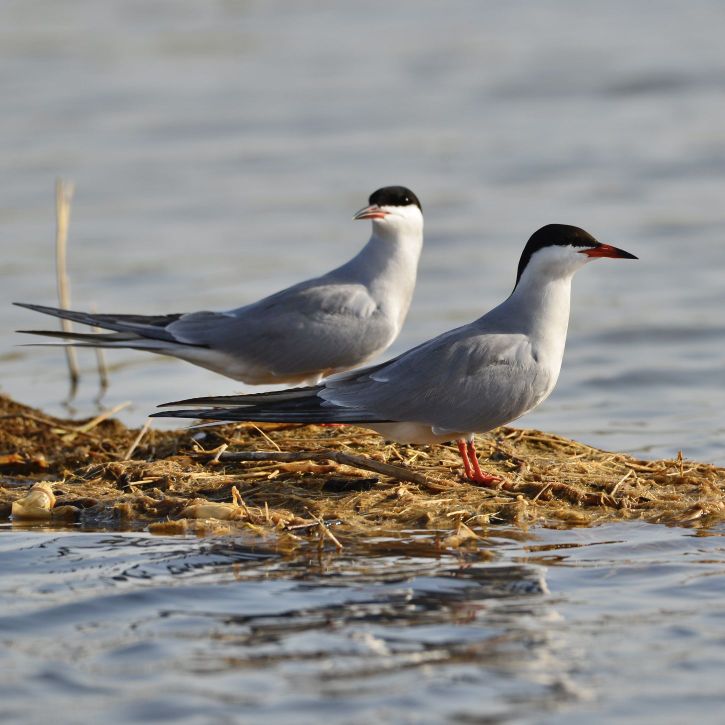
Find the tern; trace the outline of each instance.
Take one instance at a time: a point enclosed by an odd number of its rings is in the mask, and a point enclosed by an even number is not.
[[[481,470],[473,441],[474,433],[483,433],[514,420],[537,407],[554,389],[562,364],[570,312],[571,281],[575,271],[597,258],[637,259],[628,252],[600,242],[579,227],[551,223],[535,232],[522,251],[514,290],[505,301],[475,321],[442,334],[386,362],[332,377],[318,385],[266,393],[191,399],[163,405],[198,405],[211,407],[159,412],[154,416],[223,421],[244,421],[357,424],[375,430],[387,439],[407,443],[432,444],[456,440],[468,481],[487,485],[500,479]]]
[[[142,315],[86,313],[27,303],[14,304],[43,313],[108,330],[104,333],[27,330],[17,331],[71,340],[61,344],[85,347],[132,348],[176,357],[248,384],[315,384],[328,375],[356,367],[382,353],[397,338],[407,314],[415,288],[417,268],[423,242],[423,219],[421,203],[412,191],[399,185],[380,188],[369,197],[369,204],[354,215],[355,220],[372,220],[372,236],[360,252],[345,264],[321,276],[297,284],[254,303],[223,312],[200,311],[187,314]]]

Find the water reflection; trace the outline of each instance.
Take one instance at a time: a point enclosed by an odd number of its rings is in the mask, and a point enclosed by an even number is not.
[[[435,554],[419,532],[373,542],[361,552],[288,555],[253,540],[170,538],[134,534],[0,533],[0,664],[9,674],[0,685],[0,695],[11,711],[36,719],[54,716],[59,703],[70,703],[80,693],[90,708],[102,706],[109,722],[166,717],[228,719],[310,722],[328,716],[351,723],[378,717],[415,722],[503,720],[584,713],[591,707],[614,712],[624,693],[651,715],[653,697],[672,686],[673,678],[697,678],[697,691],[707,697],[719,687],[725,665],[712,627],[724,620],[725,549],[721,530],[689,531],[633,523],[572,531],[494,529],[477,552]],[[641,668],[649,668],[644,689],[636,687]],[[38,693],[52,691],[52,704]]]
[[[3,580],[0,632],[8,645],[4,658],[23,663],[16,675],[30,691],[41,682],[66,698],[77,692],[120,700],[134,696],[138,667],[150,681],[173,683],[166,697],[155,701],[153,712],[167,713],[181,690],[193,700],[212,701],[214,710],[233,712],[236,705],[292,713],[300,697],[309,703],[340,699],[351,712],[367,712],[399,698],[433,698],[436,686],[461,681],[464,690],[493,692],[499,679],[518,683],[521,697],[546,670],[547,687],[562,674],[555,666],[544,622],[555,617],[546,601],[547,589],[541,566],[472,561],[446,554],[435,558],[381,554],[376,557],[289,558],[235,541],[211,542],[123,535],[47,535],[41,540],[17,534],[0,538],[0,568]],[[63,661],[66,648],[76,656],[65,662],[62,673],[51,677],[36,657],[47,649]]]

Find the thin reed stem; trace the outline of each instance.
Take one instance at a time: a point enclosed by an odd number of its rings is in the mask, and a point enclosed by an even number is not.
[[[67,244],[71,205],[74,189],[72,184],[57,178],[55,188],[56,214],[56,235],[55,240],[57,289],[59,306],[64,309],[70,309],[70,283],[67,271]],[[65,350],[70,382],[69,401],[75,398],[80,376],[75,348],[66,345]],[[67,332],[72,331],[72,324],[70,320],[60,319],[61,329]]]

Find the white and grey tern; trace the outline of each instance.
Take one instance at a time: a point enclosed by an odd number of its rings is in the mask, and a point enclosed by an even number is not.
[[[473,441],[474,433],[483,433],[514,420],[538,406],[554,389],[562,364],[570,312],[571,281],[575,272],[589,262],[603,257],[636,259],[635,255],[596,240],[590,234],[574,226],[550,224],[535,232],[522,251],[514,290],[506,300],[476,321],[444,333],[387,362],[331,377],[317,386],[248,395],[197,398],[164,405],[207,407],[159,412],[155,416],[224,421],[327,423],[355,424],[375,430],[387,439],[400,442],[426,444],[457,441],[467,480],[484,485],[499,480],[481,470]]]
[[[152,315],[96,314],[25,303],[14,303],[32,310],[107,330],[104,334],[38,330],[18,331],[68,340],[65,344],[85,347],[132,348],[176,357],[248,384],[315,384],[327,375],[359,366],[382,353],[397,338],[406,317],[415,287],[418,263],[423,243],[423,218],[421,204],[413,191],[399,185],[380,188],[369,197],[369,204],[354,215],[354,220],[372,220],[372,235],[361,251],[347,263],[319,277],[304,281],[256,302],[223,312],[202,311],[185,314]]]

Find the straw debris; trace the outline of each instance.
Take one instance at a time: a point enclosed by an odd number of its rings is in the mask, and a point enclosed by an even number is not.
[[[477,438],[485,469],[503,480],[488,489],[463,482],[460,460],[454,446],[410,447],[387,444],[376,435],[361,428],[282,425],[243,425],[169,431],[144,428],[143,435],[102,414],[86,422],[57,420],[0,395],[0,518],[10,518],[14,503],[24,498],[42,481],[56,499],[43,521],[77,521],[84,526],[147,530],[165,534],[226,534],[244,532],[273,539],[278,545],[292,548],[309,543],[341,549],[350,543],[410,530],[428,530],[441,548],[475,547],[496,524],[560,527],[587,526],[613,520],[638,519],[661,524],[705,527],[725,518],[725,469],[684,459],[646,461],[533,430],[502,428]]]

